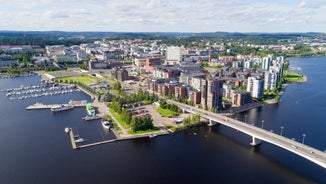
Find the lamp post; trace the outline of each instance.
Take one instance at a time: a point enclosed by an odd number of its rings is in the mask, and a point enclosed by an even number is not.
[[[245,124],[247,121],[247,113],[245,116]]]
[[[304,142],[306,134],[302,134],[303,138],[302,140],[302,144],[304,144]]]
[[[280,135],[282,136],[284,127],[282,126],[280,127],[281,129]]]
[[[262,122],[261,128],[263,129],[264,125],[264,120],[260,121]]]

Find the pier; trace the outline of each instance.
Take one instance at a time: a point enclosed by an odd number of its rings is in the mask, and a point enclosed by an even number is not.
[[[136,135],[125,137],[121,137],[114,139],[102,141],[77,146],[75,142],[75,141],[72,129],[70,127],[69,135],[70,133],[70,138],[73,150],[78,149],[86,148],[99,145],[115,142],[119,141],[128,140],[139,138],[149,138],[149,137],[151,134],[155,134],[155,136],[166,135],[170,133],[166,132],[161,132],[149,133]]]
[[[61,106],[62,104],[46,104],[40,103],[36,103],[34,104],[27,107],[26,106],[26,110],[33,110],[48,109],[52,109],[50,108]],[[69,101],[68,104],[63,104],[64,105],[76,107],[85,107],[87,102],[88,101],[84,100],[82,101]]]
[[[70,128],[69,134],[72,146],[72,149],[76,149],[78,147],[76,145],[74,136],[72,128]]]

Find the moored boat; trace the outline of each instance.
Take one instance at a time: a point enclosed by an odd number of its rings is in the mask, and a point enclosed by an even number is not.
[[[74,106],[66,105],[62,104],[62,105],[51,107],[51,111],[54,112],[62,111],[72,109],[73,107]]]
[[[111,127],[111,123],[108,121],[101,121],[102,126],[106,129],[110,129]]]
[[[153,138],[157,136],[157,134],[155,134],[151,133],[149,136],[149,138]]]
[[[95,110],[91,103],[87,103],[86,105],[86,109],[88,114],[88,116],[95,116]]]
[[[75,142],[76,143],[82,143],[86,141],[82,138],[78,138],[80,139],[76,139]]]

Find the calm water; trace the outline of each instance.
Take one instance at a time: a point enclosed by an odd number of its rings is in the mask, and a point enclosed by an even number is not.
[[[67,103],[70,99],[75,100],[91,99],[86,95],[80,92],[70,94],[17,101],[9,101],[4,93],[0,93],[0,183],[8,184],[25,183],[138,183],[326,183],[326,170],[302,158],[282,149],[266,143],[255,149],[251,148],[249,144],[251,140],[249,136],[223,126],[207,127],[197,127],[170,135],[158,137],[151,140],[147,138],[113,143],[79,150],[72,150],[69,138],[64,132],[64,127],[69,126],[77,129],[81,137],[86,137],[88,142],[113,138],[113,133],[103,130],[99,121],[85,122],[80,119],[86,114],[85,108],[76,108],[65,112],[53,113],[48,110],[26,111],[26,106],[39,102],[48,103]],[[305,143],[321,150],[326,150],[325,134],[326,130],[326,87],[323,81],[326,77],[326,57],[314,57],[310,58],[291,58],[291,66],[298,66],[302,68],[302,73],[308,76],[308,82],[301,84],[295,84],[288,87],[279,104],[269,105],[233,116],[244,121],[247,114],[247,122],[261,126],[261,120],[264,120],[264,128],[280,134],[280,127],[284,126],[283,135],[287,137],[302,141],[302,133],[306,134]],[[6,88],[39,84],[40,78],[34,77],[7,79],[0,79],[0,88]]]

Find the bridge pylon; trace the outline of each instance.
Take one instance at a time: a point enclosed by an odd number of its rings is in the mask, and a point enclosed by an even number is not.
[[[252,146],[257,146],[261,144],[261,140],[253,136],[252,137],[252,142],[249,144]]]
[[[209,122],[208,126],[213,126],[219,123],[212,121],[214,120],[209,120]]]

